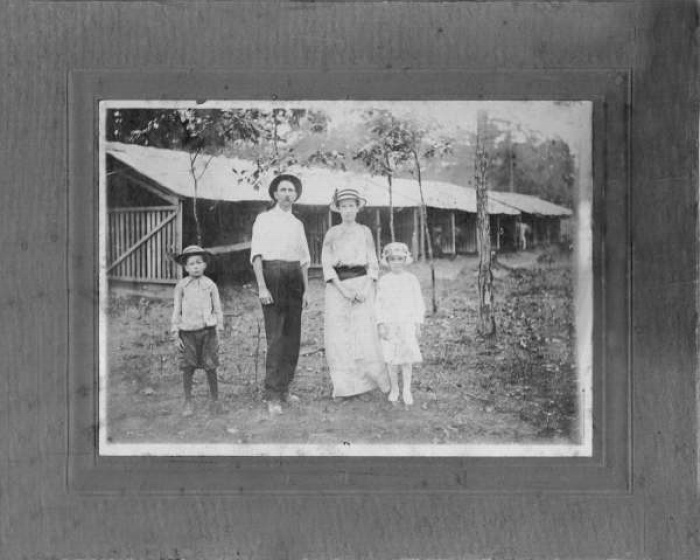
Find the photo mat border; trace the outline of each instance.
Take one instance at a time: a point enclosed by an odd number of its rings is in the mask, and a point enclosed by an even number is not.
[[[69,483],[72,489],[90,492],[135,490],[142,491],[324,492],[389,491],[485,491],[542,490],[565,491],[629,491],[630,404],[629,375],[629,173],[629,70],[480,72],[419,70],[403,72],[369,71],[312,72],[304,71],[182,73],[178,72],[74,71],[70,76],[69,106],[70,236],[70,425],[68,463]],[[98,212],[96,190],[99,101],[117,99],[326,100],[436,100],[489,101],[565,100],[593,102],[593,306],[593,452],[591,457],[250,457],[123,457],[98,455],[97,377],[98,351],[96,302],[99,298],[97,251]],[[203,465],[212,476],[200,476]]]

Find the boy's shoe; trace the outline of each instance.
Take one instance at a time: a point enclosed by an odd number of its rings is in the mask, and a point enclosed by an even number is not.
[[[190,401],[186,401],[182,413],[184,417],[188,417],[192,416],[194,412],[194,408],[192,403]]]
[[[210,401],[209,406],[209,410],[210,414],[217,415],[222,414],[223,412],[223,408],[220,402],[218,401]]]
[[[295,404],[300,402],[301,398],[295,394],[289,393],[286,397],[286,402],[290,404]]]

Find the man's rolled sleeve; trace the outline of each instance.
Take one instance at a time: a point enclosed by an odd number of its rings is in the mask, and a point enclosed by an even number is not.
[[[261,215],[259,215],[254,222],[252,230],[251,242],[250,255],[250,259],[251,265],[257,256],[262,256],[263,252],[263,236],[261,230],[262,227],[261,222]]]
[[[300,266],[302,267],[306,266],[307,267],[309,266],[311,261],[309,248],[303,224],[302,222],[299,222],[300,236],[300,253],[299,257],[300,261]]]

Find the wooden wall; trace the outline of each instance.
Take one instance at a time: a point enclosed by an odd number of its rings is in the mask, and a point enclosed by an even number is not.
[[[0,422],[0,557],[10,559],[89,558],[319,558],[571,558],[690,559],[700,557],[700,521],[698,501],[696,378],[697,374],[698,150],[696,7],[692,1],[390,2],[217,1],[205,2],[82,2],[5,0],[0,6],[0,157],[0,239],[3,245]],[[631,375],[620,379],[631,387],[630,491],[526,491],[297,493],[293,492],[205,494],[139,491],[81,494],[67,485],[68,400],[68,348],[81,345],[68,339],[67,232],[73,218],[70,214],[68,88],[70,72],[77,69],[128,70],[372,70],[394,72],[431,70],[524,71],[619,69],[631,72],[630,149],[618,154],[631,176],[628,196],[605,200],[606,214],[629,215],[633,281],[630,294]],[[75,274],[90,274],[79,258],[69,264]],[[88,291],[70,294],[93,302],[97,295]],[[611,340],[611,348],[627,349],[626,340]],[[490,482],[497,482],[504,472],[496,467]]]

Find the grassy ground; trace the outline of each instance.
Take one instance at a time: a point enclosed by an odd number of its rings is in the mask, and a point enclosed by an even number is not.
[[[293,389],[302,401],[285,409],[284,415],[270,419],[261,401],[261,387],[264,375],[265,335],[255,289],[250,285],[227,285],[220,287],[227,317],[225,333],[221,341],[220,391],[225,413],[211,416],[207,408],[207,387],[203,371],[195,375],[196,412],[190,419],[181,416],[182,398],[181,378],[168,334],[171,309],[170,293],[148,298],[111,291],[108,313],[108,436],[112,442],[243,443],[499,443],[574,440],[576,375],[573,367],[572,284],[569,254],[553,251],[501,256],[494,270],[495,280],[497,336],[486,341],[477,336],[476,257],[436,261],[438,311],[432,314],[429,267],[421,262],[410,267],[422,283],[429,311],[421,344],[425,362],[414,371],[414,407],[390,405],[378,391],[352,399],[333,401],[330,397],[330,382],[323,354],[323,285],[320,279],[311,279],[310,306],[303,316],[301,356]]]

